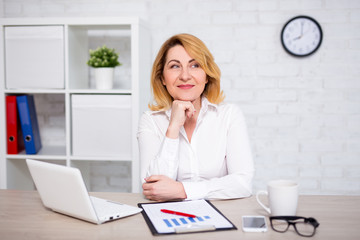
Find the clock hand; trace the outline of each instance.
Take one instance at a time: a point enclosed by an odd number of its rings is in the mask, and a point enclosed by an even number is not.
[[[304,34],[303,31],[304,22],[301,22],[301,31],[300,36],[297,37],[292,40],[296,40],[301,39]]]

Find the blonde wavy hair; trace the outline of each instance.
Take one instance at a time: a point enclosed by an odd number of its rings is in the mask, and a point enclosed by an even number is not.
[[[194,36],[189,34],[179,34],[173,36],[163,43],[153,64],[151,76],[151,88],[154,103],[150,103],[149,106],[150,110],[157,111],[167,110],[172,106],[173,99],[162,82],[163,76],[163,71],[169,49],[177,45],[183,46],[187,53],[198,62],[203,70],[205,71],[208,81],[202,94],[204,96],[212,103],[217,104],[221,103],[225,98],[220,86],[220,81],[221,71],[215,62],[212,55],[206,46],[201,40]]]

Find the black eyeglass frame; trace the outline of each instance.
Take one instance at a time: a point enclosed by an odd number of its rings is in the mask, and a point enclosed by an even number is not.
[[[297,234],[304,237],[313,237],[316,232],[316,228],[320,225],[315,218],[309,217],[311,218],[307,218],[299,216],[271,216],[270,219],[270,224],[273,230],[277,232],[283,233],[287,231],[291,225],[293,226]],[[300,219],[300,220],[303,219],[305,224],[306,223],[311,224],[314,228],[314,230],[312,234],[310,235],[305,235],[299,232],[297,228],[296,229],[296,224],[302,222],[293,222]],[[286,229],[282,231],[280,230],[275,229],[273,225],[273,220],[284,220],[286,221],[288,225]]]

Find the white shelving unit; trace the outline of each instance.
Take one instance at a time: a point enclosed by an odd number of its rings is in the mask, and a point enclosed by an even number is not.
[[[134,17],[124,18],[69,18],[1,19],[0,32],[0,127],[0,189],[34,189],[25,161],[26,158],[30,158],[80,168],[89,188],[91,164],[105,162],[110,163],[131,162],[131,191],[136,192],[140,191],[139,163],[138,148],[136,136],[139,118],[142,112],[146,110],[150,95],[149,85],[151,61],[151,46],[149,30],[141,19]],[[19,28],[29,30],[31,36],[33,27],[59,27],[63,27],[63,59],[64,63],[63,76],[63,87],[41,87],[37,86],[33,88],[27,83],[25,87],[18,86],[14,88],[8,86],[6,69],[10,72],[9,63],[14,64],[4,55],[9,53],[6,37],[7,29]],[[115,123],[121,125],[126,123],[126,128],[131,129],[131,133],[128,137],[116,136],[120,144],[130,142],[130,148],[127,153],[117,153],[91,154],[74,154],[74,140],[73,135],[76,130],[72,124],[74,113],[73,96],[89,98],[100,96],[109,96],[121,99],[124,95],[128,100],[130,97],[128,112],[130,121]],[[20,94],[34,94],[36,106],[38,113],[52,107],[45,99],[57,94],[58,103],[65,109],[60,114],[60,120],[64,121],[63,126],[64,138],[61,144],[54,144],[50,141],[43,141],[43,146],[39,153],[34,155],[27,155],[24,151],[18,154],[7,154],[6,119],[6,104],[5,99],[7,95],[17,95]],[[94,86],[92,69],[85,64],[89,57],[89,49],[93,49],[104,44],[121,48],[119,61],[124,64],[116,68],[115,75],[114,88],[110,90],[97,90]],[[45,134],[48,130],[39,121],[40,133]],[[110,129],[107,119],[103,119],[106,128]],[[104,143],[107,139],[101,139],[100,145]],[[36,98],[40,99],[41,104],[37,104]],[[36,36],[29,41],[36,41]],[[30,66],[34,62],[28,61]],[[117,125],[111,123],[115,129]],[[29,56],[23,56],[20,60]],[[110,139],[114,139],[113,135]]]

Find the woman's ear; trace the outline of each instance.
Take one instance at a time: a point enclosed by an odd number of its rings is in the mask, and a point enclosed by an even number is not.
[[[161,79],[160,79],[163,85],[166,86],[166,82],[164,80],[163,76],[161,76]]]

